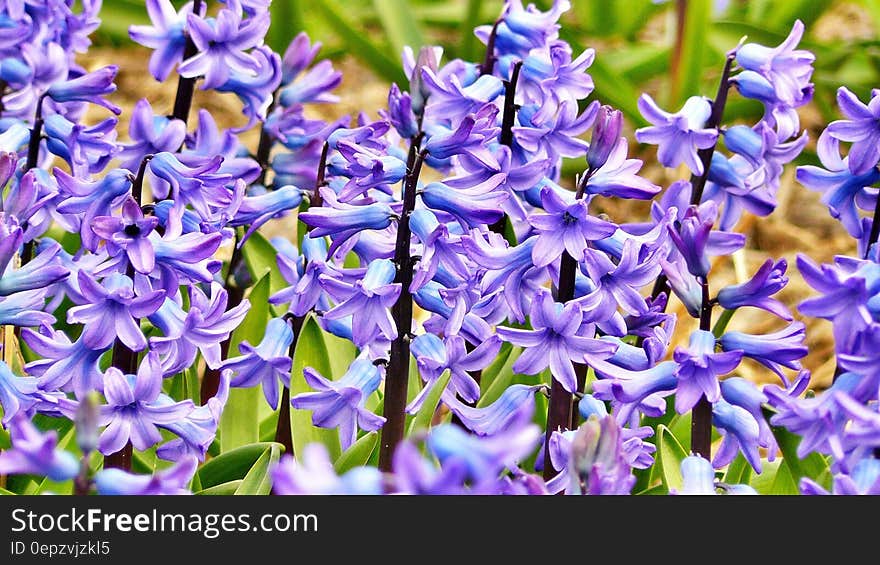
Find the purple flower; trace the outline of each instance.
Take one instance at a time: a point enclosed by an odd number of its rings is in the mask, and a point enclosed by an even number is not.
[[[157,456],[165,460],[178,461],[193,456],[203,461],[208,449],[216,437],[216,432],[229,395],[230,383],[230,371],[221,371],[217,394],[209,399],[204,405],[197,407],[186,416],[164,427],[179,437],[160,446],[157,450]]]
[[[849,170],[855,175],[863,175],[875,167],[880,159],[880,127],[877,122],[880,118],[880,92],[873,90],[870,102],[866,105],[859,100],[857,96],[845,87],[840,87],[837,92],[837,99],[840,110],[848,119],[835,121],[828,125],[827,134],[838,140],[852,143],[849,153]]]
[[[262,340],[258,346],[254,347],[246,341],[239,343],[240,356],[225,360],[220,366],[220,370],[229,369],[235,374],[230,382],[231,386],[249,388],[262,383],[264,396],[269,405],[275,410],[278,406],[279,393],[278,382],[279,378],[285,386],[289,386],[292,361],[288,352],[294,337],[289,323],[284,318],[273,318],[268,324]]]
[[[625,138],[620,138],[611,150],[609,154],[598,168],[588,171],[584,187],[586,194],[596,194],[611,197],[642,199],[650,199],[661,191],[660,187],[637,174],[642,165],[642,161],[638,159],[627,159],[628,144]]]
[[[219,10],[216,19],[211,18],[206,20],[192,13],[187,14],[187,26],[190,36],[198,51],[194,56],[182,62],[178,68],[179,74],[187,78],[205,76],[201,89],[212,89],[223,85],[229,78],[231,71],[253,75],[259,70],[256,59],[244,51],[260,44],[269,26],[270,20],[268,12],[261,13],[242,21],[239,3],[230,1],[227,8]]]
[[[291,398],[291,404],[295,409],[312,410],[312,421],[315,426],[326,428],[338,428],[342,450],[348,449],[356,439],[358,428],[368,431],[379,430],[385,422],[385,418],[377,415],[364,407],[367,398],[378,389],[382,381],[380,369],[368,359],[358,359],[353,362],[343,377],[337,381],[332,381],[323,377],[309,366],[302,371],[306,381],[316,392],[301,393]]]
[[[523,106],[517,114],[520,125],[513,128],[515,146],[532,154],[545,153],[554,163],[561,157],[582,157],[587,153],[588,144],[578,137],[591,126],[598,112],[599,102],[592,102],[580,115],[578,103],[570,100],[563,100],[557,107],[554,102],[542,105],[534,104]]]
[[[337,149],[342,159],[335,163],[331,163],[330,169],[333,174],[344,176],[350,178],[338,195],[341,201],[347,202],[366,193],[369,189],[383,185],[395,184],[403,179],[407,172],[407,166],[402,160],[392,155],[388,155],[365,147],[361,147],[347,140],[343,139],[337,143]]]
[[[63,482],[73,478],[78,474],[80,465],[75,457],[70,453],[56,448],[58,439],[57,434],[54,430],[43,433],[37,429],[27,417],[19,415],[10,421],[10,434],[12,442],[12,448],[3,451],[0,455],[0,473],[5,475],[24,474],[31,474],[48,477],[52,481]]]
[[[407,412],[414,413],[419,410],[426,396],[433,388],[443,372],[449,370],[451,375],[449,383],[452,390],[446,389],[443,398],[454,398],[456,393],[467,402],[473,403],[478,400],[480,393],[479,385],[469,373],[486,368],[497,355],[502,341],[496,336],[492,336],[470,351],[467,350],[465,341],[460,335],[451,335],[442,340],[433,334],[422,334],[414,339],[411,345],[411,351],[416,360],[421,375],[426,385],[407,407]]]
[[[113,258],[123,252],[136,271],[145,274],[151,273],[155,266],[155,254],[151,241],[147,238],[158,223],[158,218],[154,216],[145,217],[139,205],[132,197],[123,204],[121,217],[109,216],[99,216],[92,220],[91,225],[93,231],[104,240],[108,254]]]
[[[338,201],[332,189],[325,187],[320,190],[324,205],[320,207],[313,207],[307,212],[299,214],[299,219],[309,226],[315,229],[310,230],[311,237],[320,237],[331,235],[333,240],[329,251],[330,255],[347,240],[365,230],[381,230],[387,228],[396,214],[385,202],[369,202],[357,205]]]
[[[600,321],[608,320],[617,313],[618,306],[631,315],[639,315],[648,313],[648,305],[639,290],[658,276],[661,268],[652,254],[642,255],[643,247],[635,240],[627,240],[617,263],[613,263],[607,255],[599,251],[591,250],[586,254],[582,269],[596,285],[596,289],[581,299],[592,304],[596,304],[599,309],[591,313],[591,318]]]
[[[702,496],[719,494],[717,488],[721,488],[724,494],[739,495],[754,495],[758,493],[749,485],[733,485],[721,484],[715,485],[715,471],[709,461],[699,456],[691,455],[682,460],[680,467],[682,478],[682,487],[671,494],[682,495],[698,495]]]
[[[808,349],[804,343],[805,335],[805,325],[801,322],[793,322],[783,329],[769,334],[755,335],[733,331],[728,331],[720,338],[719,343],[724,351],[739,351],[746,357],[752,358],[772,370],[784,380],[787,380],[782,371],[782,367],[800,371],[801,367],[799,360],[807,355]]]
[[[426,114],[430,121],[436,121],[453,116],[462,116],[467,114],[478,113],[482,108],[493,107],[492,102],[504,92],[503,82],[497,77],[490,74],[481,75],[467,85],[462,85],[461,78],[455,74],[442,74],[438,77],[433,69],[426,67],[421,70],[421,78],[430,95],[426,110]]]
[[[118,116],[122,110],[102,97],[115,91],[116,87],[113,81],[119,67],[115,65],[110,65],[93,72],[84,74],[76,78],[54,83],[45,93],[56,102],[86,102],[95,104],[106,108]]]
[[[441,182],[433,182],[421,189],[420,194],[425,205],[435,210],[445,211],[455,217],[464,229],[473,228],[486,224],[491,224],[497,221],[503,216],[502,203],[509,198],[509,193],[496,189],[504,180],[505,174],[496,174],[485,181],[469,188],[455,189]]]
[[[392,261],[384,259],[371,262],[362,279],[349,283],[335,278],[329,275],[321,275],[320,279],[325,289],[339,301],[335,307],[324,313],[324,317],[332,320],[352,316],[353,340],[358,347],[363,347],[377,338],[378,333],[388,340],[397,338],[397,328],[389,310],[396,302],[401,291],[401,284],[393,282],[396,275],[396,268]]]
[[[857,238],[861,237],[864,229],[857,209],[873,210],[877,196],[870,188],[880,179],[880,171],[875,167],[868,167],[864,173],[856,175],[851,172],[851,167],[848,163],[850,157],[841,159],[839,151],[839,141],[827,130],[818,138],[817,151],[822,167],[812,166],[797,167],[797,180],[808,189],[822,193],[822,202],[828,206],[832,217],[839,219],[850,235]]]
[[[555,262],[562,256],[563,251],[567,251],[570,256],[578,262],[582,262],[590,242],[608,237],[617,229],[614,225],[589,214],[589,199],[575,199],[571,196],[565,198],[551,186],[545,186],[541,191],[541,199],[545,214],[532,214],[527,220],[537,232],[537,240],[532,250],[532,256],[535,266],[543,267]]]
[[[868,458],[861,460],[856,464],[851,473],[839,473],[834,475],[833,479],[832,494],[845,496],[864,495],[880,495],[880,460]],[[813,480],[803,477],[799,486],[802,494],[807,495],[829,495],[828,491]]]
[[[748,43],[736,49],[736,61],[742,68],[759,73],[771,83],[779,100],[788,106],[798,106],[807,102],[812,92],[812,86],[809,81],[813,71],[812,64],[816,57],[810,51],[794,49],[803,36],[804,26],[800,20],[796,20],[788,37],[778,47],[770,48],[754,43]]]
[[[146,156],[162,152],[177,152],[183,144],[186,134],[186,125],[180,120],[156,115],[147,99],[143,98],[136,103],[131,115],[128,132],[132,143],[125,145],[119,155],[122,161],[121,166],[132,171],[137,171],[141,162]]]
[[[152,25],[134,25],[129,27],[129,34],[132,40],[147,47],[154,49],[149,62],[149,71],[157,81],[164,81],[168,76],[176,64],[182,62],[186,43],[185,26],[188,14],[192,13],[193,3],[188,1],[179,11],[175,10],[170,0],[146,0],[146,6]]]
[[[40,333],[26,328],[22,333],[22,338],[29,347],[44,359],[29,362],[25,367],[28,374],[37,376],[40,389],[48,391],[63,390],[73,390],[77,398],[81,399],[94,390],[102,390],[103,386],[99,360],[107,348],[92,349],[85,345],[83,335],[74,342],[62,331],[53,329],[49,326],[42,326]]]
[[[287,185],[262,194],[244,197],[233,218],[227,225],[234,226],[249,226],[245,234],[237,244],[242,246],[249,236],[271,219],[281,217],[290,210],[298,208],[303,198],[302,191],[295,186]]]
[[[714,254],[725,254],[730,253],[742,247],[745,242],[745,236],[734,232],[713,232],[712,228],[717,218],[717,207],[713,200],[698,206],[689,206],[677,230],[674,226],[668,225],[669,234],[675,246],[684,259],[689,272],[699,279],[704,279],[708,274],[710,267],[709,256],[714,250]]]
[[[275,53],[267,46],[259,46],[250,54],[256,62],[255,74],[232,71],[227,81],[216,87],[216,91],[235,93],[244,105],[242,112],[248,117],[248,122],[242,126],[232,128],[234,132],[244,131],[250,128],[258,121],[265,121],[273,100],[273,96],[281,81],[281,61],[279,55]]]
[[[498,107],[488,104],[477,111],[464,117],[455,129],[440,129],[432,133],[422,148],[427,154],[426,162],[431,165],[437,164],[441,164],[451,157],[466,154],[472,158],[491,166],[497,166],[497,161],[487,147],[487,142],[496,138],[500,129],[495,125],[498,112]]]
[[[85,126],[73,123],[60,114],[54,114],[45,119],[44,128],[46,136],[46,146],[49,151],[65,160],[75,174],[82,176],[102,171],[116,152],[118,147],[115,143],[117,118],[109,118],[93,126]]]
[[[722,436],[722,442],[712,462],[714,467],[721,468],[730,463],[740,451],[756,472],[760,473],[762,468],[761,457],[758,450],[759,446],[759,426],[754,417],[744,408],[730,404],[723,399],[720,399],[713,404],[712,411],[712,423]]]
[[[100,284],[83,271],[79,271],[77,278],[85,304],[70,308],[67,313],[67,322],[84,324],[83,339],[85,345],[93,349],[102,349],[112,344],[117,337],[125,346],[135,351],[139,351],[147,347],[147,342],[136,320],[150,315],[158,309],[165,297],[165,292],[161,290],[148,290],[136,292],[132,280],[126,276],[117,274],[108,277]]]
[[[150,348],[161,356],[163,373],[167,375],[179,372],[192,365],[195,360],[197,352],[200,350],[209,368],[216,369],[221,365],[221,342],[228,339],[232,331],[240,324],[250,307],[250,302],[245,298],[235,307],[227,311],[228,293],[216,282],[211,284],[211,295],[209,299],[196,285],[189,286],[189,310],[185,311],[174,300],[167,298],[161,307],[150,317],[150,321],[163,332],[163,336],[150,337]]]
[[[99,495],[138,495],[142,496],[191,494],[189,486],[199,463],[195,457],[187,457],[177,462],[174,466],[157,472],[152,475],[138,475],[126,472],[120,469],[112,468],[103,469],[95,475],[95,485]]]
[[[517,463],[531,455],[542,435],[537,425],[524,423],[520,426],[515,427],[493,436],[472,436],[460,427],[452,424],[444,424],[432,428],[426,444],[431,453],[437,458],[444,467],[455,464],[463,465],[472,481],[479,482],[494,479],[505,468],[516,469]]]
[[[166,427],[186,417],[195,408],[191,400],[175,402],[161,392],[163,379],[158,356],[150,353],[141,363],[136,375],[126,375],[114,367],[108,368],[104,375],[104,394],[108,403],[100,408],[100,425],[107,426],[100,436],[98,448],[105,456],[120,451],[129,440],[137,450],[146,450],[163,440],[158,427]]]
[[[719,133],[714,129],[706,128],[705,125],[711,114],[711,105],[705,97],[690,97],[679,112],[671,114],[660,109],[649,95],[643,93],[638,102],[640,112],[653,125],[636,130],[636,137],[639,142],[658,145],[658,159],[665,167],[676,167],[682,163],[686,164],[695,175],[700,176],[704,172],[702,163],[698,156],[698,149],[706,149],[714,146]]]
[[[29,263],[18,269],[10,269],[8,262],[21,243],[21,231],[17,229],[3,234],[5,226],[0,226],[0,235],[4,240],[0,245],[0,296],[8,296],[15,293],[38,289],[44,289],[67,278],[69,273],[61,264],[58,257],[62,249],[58,243],[52,242],[45,246]]]
[[[0,361],[0,406],[3,410],[3,416],[2,423],[4,427],[18,414],[22,411],[29,411],[37,402],[38,384],[37,379],[30,377],[22,377],[16,376],[5,362]]]
[[[313,443],[305,446],[303,453],[296,458],[286,453],[270,471],[273,484],[273,492],[282,495],[302,495],[306,494],[327,495],[378,495],[383,493],[383,480],[381,472],[374,467],[357,467],[340,476],[336,472],[325,447],[319,443]]]
[[[475,407],[469,406],[452,397],[443,401],[470,431],[482,436],[493,436],[513,427],[521,425],[523,421],[530,420],[535,408],[535,392],[545,387],[545,385],[534,385],[514,384],[507,387],[498,399],[484,407]]]
[[[663,398],[676,389],[677,381],[675,374],[677,370],[676,363],[669,361],[662,362],[648,369],[640,370],[630,370],[605,360],[595,360],[590,365],[604,379],[593,383],[594,393],[598,398],[616,401],[615,414],[619,421],[627,421],[636,409],[646,414],[661,415],[666,412],[666,402]]]
[[[214,216],[214,208],[227,208],[231,195],[226,185],[232,180],[230,175],[218,172],[223,160],[223,156],[203,157],[185,156],[186,164],[182,163],[173,153],[163,152],[154,155],[148,165],[149,171],[159,179],[166,182],[170,189],[153,187],[157,197],[170,197],[178,205],[191,204],[202,219],[207,220]]]
[[[388,117],[390,122],[401,137],[406,139],[414,137],[418,131],[418,125],[417,120],[412,108],[412,99],[409,93],[405,92],[401,92],[397,84],[392,84],[389,92],[388,101]]]
[[[715,352],[716,337],[710,332],[697,329],[691,336],[688,348],[678,347],[674,352],[673,357],[678,366],[675,372],[678,383],[675,402],[676,411],[681,415],[694,407],[704,394],[708,401],[714,403],[720,398],[720,387],[718,377],[732,371],[738,366],[743,355],[739,350],[719,353]]]
[[[0,325],[11,325],[20,327],[35,326],[54,323],[55,319],[51,314],[42,311],[46,304],[45,299],[45,289],[31,291],[17,292],[7,297],[0,297]]]
[[[547,484],[549,492],[557,492],[564,488],[566,494],[597,495],[621,495],[630,494],[636,480],[631,471],[631,467],[623,454],[622,435],[620,426],[613,417],[605,415],[601,417],[595,416],[591,417],[575,431],[560,433],[556,431],[551,439],[551,458],[554,467],[562,472]]]
[[[725,286],[717,295],[718,303],[725,308],[732,309],[749,306],[763,309],[776,315],[785,320],[790,321],[792,317],[787,307],[778,300],[771,297],[786,286],[788,279],[785,275],[787,267],[787,260],[781,259],[776,263],[771,259],[767,259],[751,279],[742,284]]]
[[[504,340],[526,348],[514,364],[514,371],[519,373],[536,374],[549,367],[554,378],[569,392],[574,392],[577,388],[577,381],[572,361],[590,363],[594,358],[603,359],[609,357],[616,348],[613,344],[579,335],[584,316],[580,302],[570,302],[565,305],[555,302],[549,292],[541,288],[533,298],[530,315],[532,330],[498,327],[496,331]]]

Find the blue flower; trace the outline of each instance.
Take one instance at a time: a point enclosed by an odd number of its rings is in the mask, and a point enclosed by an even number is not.
[[[152,475],[138,475],[114,468],[103,469],[96,474],[94,480],[98,495],[138,495],[142,496],[191,494],[189,486],[198,466],[198,460],[194,457],[187,457],[180,460],[172,467],[156,472]]]
[[[104,99],[104,95],[114,92],[117,88],[113,82],[119,67],[115,65],[110,65],[93,72],[87,73],[75,78],[52,84],[46,92],[47,96],[58,102],[86,102],[95,104],[106,108],[117,115],[121,113],[121,108]]]
[[[653,125],[636,130],[636,137],[639,142],[658,145],[658,159],[664,166],[674,168],[684,162],[694,175],[701,176],[704,171],[702,163],[698,156],[698,150],[713,147],[719,133],[714,129],[706,128],[705,125],[711,114],[711,105],[706,98],[696,96],[689,98],[679,112],[671,114],[660,109],[649,95],[643,93],[638,102],[640,113]]]
[[[28,374],[37,376],[40,389],[48,391],[65,390],[73,390],[77,398],[81,399],[94,390],[100,391],[103,387],[103,377],[98,363],[107,348],[92,349],[85,345],[83,335],[74,342],[62,331],[53,329],[49,326],[42,326],[40,333],[28,329],[22,330],[22,338],[29,347],[44,359],[29,362],[25,367]]]
[[[763,309],[776,315],[785,320],[791,321],[792,317],[787,307],[778,300],[771,297],[786,286],[788,279],[785,275],[787,267],[787,262],[784,258],[775,263],[772,259],[767,259],[751,279],[742,284],[725,286],[717,295],[718,303],[725,308],[732,309],[749,306]]]
[[[353,340],[358,347],[363,347],[375,339],[379,333],[390,341],[397,337],[397,328],[389,310],[396,302],[401,292],[401,284],[393,282],[396,276],[396,268],[392,261],[383,259],[371,263],[361,279],[350,283],[322,274],[320,279],[325,289],[339,301],[335,307],[324,313],[324,318],[335,319],[352,316]]]
[[[505,175],[496,174],[485,181],[469,188],[453,188],[441,182],[432,182],[420,190],[421,199],[427,207],[449,213],[460,223],[463,229],[475,228],[481,225],[491,224],[503,217],[502,203],[510,197],[508,193],[497,189],[504,180]]]
[[[152,25],[134,25],[129,27],[129,34],[132,40],[140,44],[153,49],[149,63],[149,71],[157,81],[164,81],[171,72],[175,65],[182,61],[186,44],[185,26],[187,17],[192,11],[193,3],[189,2],[182,6],[179,12],[175,10],[170,0],[146,0],[146,8],[151,21]]]
[[[131,171],[137,171],[141,162],[146,156],[162,152],[177,152],[183,144],[186,134],[186,126],[183,121],[155,114],[147,98],[142,98],[134,106],[129,124],[128,133],[132,143],[123,146],[119,156],[122,161],[120,166]]]
[[[314,229],[310,231],[311,237],[320,237],[330,235],[333,240],[329,250],[330,255],[350,238],[365,230],[381,230],[390,226],[392,218],[397,217],[394,212],[385,202],[370,202],[356,205],[338,201],[332,189],[324,187],[320,191],[324,204],[320,207],[312,207],[309,211],[299,214],[299,219]]]
[[[682,487],[676,490],[674,494],[681,495],[717,495],[719,487],[724,494],[739,495],[754,495],[758,493],[748,485],[715,484],[715,474],[712,464],[707,460],[701,457],[691,455],[682,460],[680,467],[682,478]]]
[[[721,392],[718,377],[732,371],[738,366],[743,355],[740,350],[715,353],[716,338],[710,331],[697,330],[690,336],[689,348],[677,347],[672,357],[679,365],[674,374],[678,382],[676,391],[675,408],[680,415],[694,407],[703,395],[710,402],[716,402],[720,397]]]
[[[811,52],[795,48],[803,36],[804,24],[796,19],[787,38],[778,47],[770,48],[754,43],[748,43],[741,46],[736,50],[736,61],[742,68],[758,73],[772,85],[776,95],[780,101],[789,106],[799,106],[809,101],[809,96],[812,92],[812,85],[809,81],[813,71],[812,64],[816,57]]]
[[[78,474],[80,465],[75,457],[70,453],[56,448],[58,439],[56,431],[40,432],[26,416],[16,416],[10,423],[10,434],[12,442],[12,448],[3,451],[0,455],[0,473],[5,475],[24,474],[30,474],[48,477],[52,481],[63,482],[73,478]]]
[[[755,335],[732,331],[727,332],[720,338],[719,343],[724,351],[740,351],[744,356],[754,359],[769,368],[785,380],[781,367],[797,370],[801,369],[800,359],[807,355],[808,349],[804,343],[805,335],[805,325],[801,322],[793,322],[784,329],[767,334]]]
[[[256,347],[245,341],[239,344],[240,356],[225,360],[220,366],[220,370],[229,369],[235,374],[230,382],[231,386],[248,388],[261,384],[266,401],[273,409],[277,408],[279,396],[278,380],[280,379],[285,386],[289,386],[292,361],[288,353],[289,348],[294,339],[293,332],[288,322],[281,318],[273,318],[268,324],[262,340]]]
[[[291,399],[291,404],[295,409],[312,410],[312,421],[315,426],[326,428],[338,428],[342,450],[348,449],[355,441],[358,428],[368,431],[380,430],[386,419],[365,408],[366,399],[378,389],[382,381],[380,369],[368,359],[358,359],[352,363],[344,376],[336,381],[327,380],[309,366],[302,371],[306,381],[316,392],[299,393]]]
[[[2,421],[4,428],[18,414],[23,411],[27,413],[38,401],[38,382],[36,378],[16,376],[5,362],[0,361],[0,405],[3,409],[3,417]]]
[[[374,467],[357,467],[339,476],[334,469],[333,464],[323,444],[313,443],[305,446],[304,452],[295,457],[285,454],[270,471],[273,485],[273,493],[281,495],[378,495],[383,493],[383,478],[381,472]]]

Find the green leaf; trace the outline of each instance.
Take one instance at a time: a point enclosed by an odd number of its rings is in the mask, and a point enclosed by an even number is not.
[[[596,90],[591,97],[599,100],[604,104],[608,104],[622,111],[634,127],[642,127],[650,124],[641,116],[637,106],[638,93],[635,87],[621,75],[606,64],[605,60],[597,58],[589,68],[589,73],[593,78],[596,86]]]
[[[409,430],[408,435],[412,435],[415,431],[420,430],[427,429],[431,426],[431,422],[438,406],[443,392],[446,388],[451,376],[450,370],[446,370],[434,383],[430,392],[428,392],[420,409],[412,421]]]
[[[416,54],[424,43],[423,36],[418,22],[412,11],[408,0],[373,0],[373,4],[387,36],[391,43],[394,53],[400,56],[405,46],[409,46]]]
[[[324,333],[310,314],[305,321],[296,344],[291,375],[290,392],[291,399],[299,393],[312,391],[303,375],[303,368],[311,367],[326,378],[331,378],[333,371],[324,338]],[[338,458],[341,452],[337,429],[318,428],[312,424],[312,411],[291,408],[290,413],[294,453],[301,454],[305,445],[315,442],[323,443],[327,447],[332,461]]]
[[[17,494],[4,488],[0,488],[0,496],[6,496],[11,495],[15,496]]]
[[[272,443],[262,454],[248,472],[235,492],[236,495],[266,495],[270,493],[272,484],[270,479],[269,472],[273,465],[277,463],[284,448],[281,444]]]
[[[243,481],[239,479],[237,480],[231,481],[217,485],[194,492],[197,495],[234,495]]]
[[[485,393],[494,381],[506,363],[511,353],[513,346],[508,342],[502,342],[501,348],[496,356],[492,361],[481,373],[480,383],[481,395]]]
[[[243,246],[242,251],[246,266],[253,280],[259,280],[268,274],[270,275],[270,293],[273,294],[286,287],[287,283],[281,274],[277,264],[277,250],[260,232],[253,232]]]
[[[236,480],[243,479],[263,453],[271,446],[274,442],[263,442],[246,445],[226,452],[205,462],[198,470],[199,482],[205,489]]]
[[[483,391],[480,398],[477,403],[477,407],[483,407],[497,400],[510,385],[514,378],[513,364],[520,354],[521,349],[517,347],[511,347],[501,362],[501,355],[485,370],[489,373],[488,383],[488,387],[484,387],[481,380],[481,387]],[[495,366],[500,360],[500,365]]]
[[[751,478],[752,470],[751,466],[741,452],[736,457],[730,464],[727,469],[723,478],[723,482],[730,485],[741,484],[748,484]]]
[[[220,440],[222,452],[259,441],[259,403],[263,401],[262,387],[258,385],[250,388],[232,388],[220,421]],[[265,274],[249,293],[250,308],[242,323],[232,334],[229,349],[231,357],[237,354],[239,344],[246,341],[255,346],[261,341],[266,330],[269,318],[269,305],[268,301],[270,277]]]
[[[298,0],[276,0],[270,4],[271,25],[266,36],[266,43],[275,51],[283,55],[294,34],[301,30],[306,31],[305,22]]]
[[[479,57],[477,51],[478,43],[476,37],[473,31],[479,24],[483,4],[482,0],[467,0],[465,14],[460,28],[461,32],[461,48],[460,55],[462,59],[469,61],[475,60]]]
[[[662,425],[657,428],[657,463],[660,467],[662,484],[666,487],[667,491],[674,489],[680,489],[682,486],[681,463],[687,456],[687,452],[681,445],[669,429]]]
[[[379,441],[379,433],[374,431],[366,434],[360,438],[335,461],[334,466],[337,473],[341,475],[353,468],[365,465],[369,460],[377,446]]]
[[[360,59],[372,68],[375,72],[388,81],[403,85],[407,84],[408,80],[396,58],[389,57],[384,50],[373,44],[368,38],[369,34],[361,27],[354,25],[349,19],[340,12],[336,2],[328,0],[317,0],[314,4],[327,22],[347,44],[351,54]]]
[[[776,495],[795,495],[799,494],[798,484],[793,477],[790,466],[784,462],[779,466],[770,490],[767,494]]]
[[[711,26],[711,20],[712,0],[688,0],[686,4],[684,28],[680,41],[678,64],[673,66],[674,72],[672,78],[672,97],[678,104],[674,105],[677,109],[688,97],[701,94],[701,81],[704,75],[703,71],[705,60],[707,36]]]

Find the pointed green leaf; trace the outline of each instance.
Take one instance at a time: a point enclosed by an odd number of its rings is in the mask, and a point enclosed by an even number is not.
[[[311,315],[304,322],[296,344],[291,375],[290,394],[291,398],[300,393],[311,391],[303,375],[303,368],[311,367],[326,378],[333,378],[333,368],[328,354],[323,331]],[[323,443],[328,449],[332,461],[338,458],[341,452],[337,429],[327,429],[315,427],[312,423],[312,412],[291,407],[290,414],[293,437],[294,453],[301,454],[305,445],[315,442]]]
[[[680,489],[682,485],[681,462],[687,457],[687,453],[669,429],[665,426],[660,425],[657,430],[657,463],[660,467],[662,484],[666,487],[667,491],[674,489]]]
[[[253,232],[243,246],[242,251],[246,266],[253,280],[259,280],[270,273],[270,294],[273,294],[286,287],[287,283],[281,274],[277,264],[277,250],[260,232]]]
[[[806,477],[818,482],[825,482],[824,486],[829,486],[830,476],[828,463],[824,457],[817,453],[812,453],[801,459],[797,453],[797,448],[801,441],[801,437],[793,434],[781,426],[775,426],[771,424],[770,428],[782,453],[782,458],[789,470],[792,480],[796,485],[800,483],[801,478]],[[765,406],[764,413],[765,419],[769,422],[775,411]]]
[[[271,469],[278,461],[283,450],[282,444],[272,443],[262,454],[248,472],[235,492],[236,495],[266,495],[270,493],[272,484],[269,473]]]
[[[712,0],[688,0],[686,3],[684,28],[680,44],[678,65],[673,67],[676,71],[672,77],[673,81],[672,90],[676,104],[670,101],[670,106],[677,109],[688,97],[701,94],[701,82],[704,75],[703,69],[705,61],[707,38],[711,23]],[[724,63],[720,61],[719,66]]]
[[[730,464],[727,469],[723,478],[723,482],[730,485],[741,484],[749,484],[751,477],[752,469],[750,465],[743,455],[740,452]]]
[[[450,370],[446,370],[437,380],[434,384],[430,392],[428,392],[420,409],[413,419],[409,429],[408,435],[412,435],[416,431],[430,428],[432,420],[439,404],[443,392],[446,388],[451,376]]]
[[[243,479],[259,458],[272,445],[271,441],[246,445],[226,452],[205,462],[198,470],[199,481],[203,488],[208,488],[232,481]]]
[[[230,495],[234,495],[243,481],[240,479],[231,481],[196,491],[194,494],[199,495],[221,495],[225,496]]]
[[[220,421],[220,440],[222,452],[259,441],[259,403],[264,402],[261,385],[249,388],[232,388]],[[264,275],[249,293],[250,308],[242,323],[233,333],[230,340],[229,357],[238,355],[238,344],[246,341],[255,346],[262,340],[269,320],[269,275]]]
[[[365,465],[369,460],[377,446],[379,441],[379,433],[374,431],[366,434],[360,438],[335,461],[334,466],[337,473],[341,475],[353,468]]]
[[[488,384],[488,388],[483,387],[481,382],[481,388],[483,392],[477,403],[477,407],[483,407],[497,400],[510,385],[513,381],[514,377],[513,365],[521,352],[521,348],[517,347],[511,347],[508,354],[500,365],[496,367],[497,358],[487,369],[487,371],[491,370],[489,379],[487,379]]]

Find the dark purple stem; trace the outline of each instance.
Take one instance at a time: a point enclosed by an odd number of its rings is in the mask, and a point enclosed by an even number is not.
[[[175,118],[187,123],[191,108],[196,77],[189,78],[179,77],[172,115]],[[183,56],[184,60],[189,59],[197,53],[197,48],[188,33]],[[200,15],[202,8],[203,0],[194,0],[193,5],[193,14]]]
[[[413,275],[413,259],[410,252],[411,236],[409,217],[415,206],[418,181],[425,154],[420,150],[422,135],[418,134],[411,141],[403,190],[403,207],[398,224],[395,252],[395,263],[397,267],[395,282],[401,284],[401,293],[392,310],[397,330],[397,338],[391,342],[390,357],[386,374],[383,412],[386,422],[382,428],[379,461],[379,469],[390,473],[394,451],[404,436],[405,415],[410,361],[410,336],[412,329],[413,300],[410,291]]]
[[[691,436],[691,452],[708,460],[711,458],[711,439],[712,405],[706,397],[702,395],[692,411]],[[711,331],[712,305],[709,296],[709,284],[704,278],[701,282],[702,292],[702,301],[700,315],[700,329],[704,331]]]

